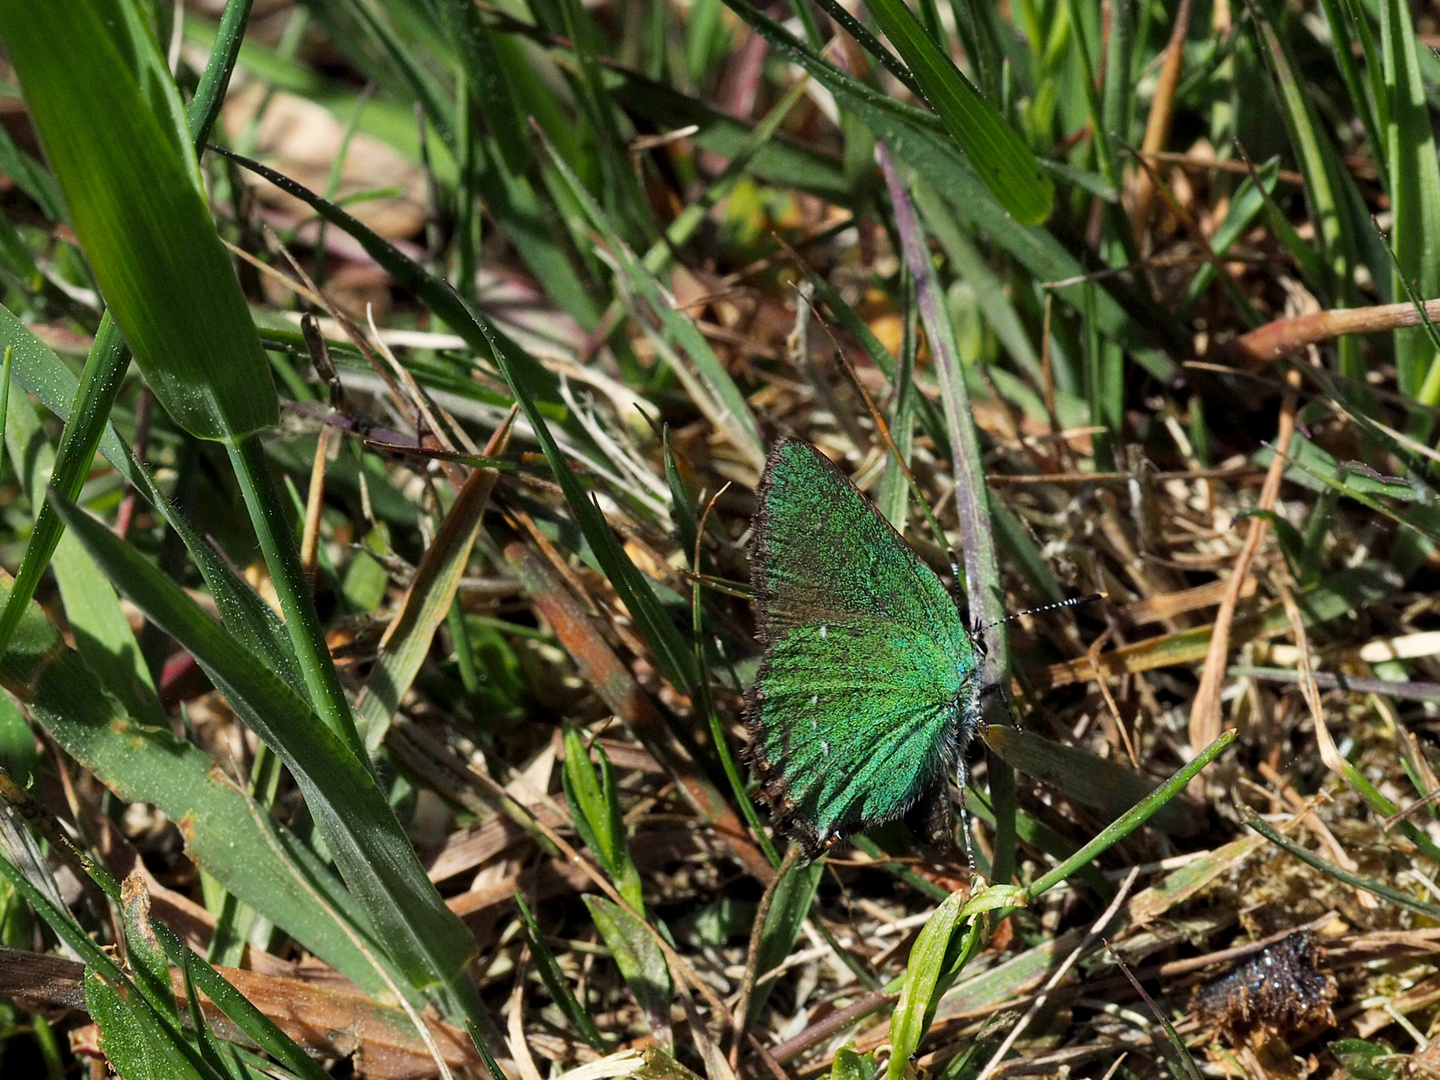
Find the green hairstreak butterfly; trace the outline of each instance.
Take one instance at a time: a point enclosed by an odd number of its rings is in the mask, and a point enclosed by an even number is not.
[[[796,839],[810,860],[852,833],[914,813],[923,813],[929,838],[953,846],[953,819],[948,796],[948,772],[960,760],[981,719],[976,646],[947,589],[843,473],[809,443],[786,437],[774,446],[759,485],[750,554],[758,631],[766,652],[748,696],[749,759],[780,830]]]

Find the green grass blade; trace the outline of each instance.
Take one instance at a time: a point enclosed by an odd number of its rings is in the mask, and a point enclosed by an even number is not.
[[[1320,5],[1331,35],[1333,56],[1350,96],[1350,104],[1360,120],[1370,146],[1376,149],[1375,160],[1382,182],[1388,186],[1388,159],[1381,149],[1386,143],[1381,131],[1386,125],[1380,118],[1385,115],[1383,82],[1375,77],[1381,72],[1365,12],[1355,0],[1321,0]],[[1354,48],[1358,38],[1371,80],[1368,85],[1363,81],[1355,63]]]
[[[1240,804],[1239,809],[1246,824],[1273,844],[1315,869],[1345,885],[1362,889],[1390,903],[1433,920],[1440,919],[1440,905],[1422,902],[1407,894],[1376,881],[1356,875],[1315,855],[1282,835],[1266,820],[1247,806]]]
[[[62,534],[51,563],[77,650],[106,687],[135,719],[161,728],[168,723],[148,669],[112,585],[76,541]],[[34,507],[42,503],[47,478],[51,475],[54,457],[30,402],[18,394],[12,401],[5,429],[9,454],[18,476],[30,471],[25,484]]]
[[[129,360],[124,343],[108,310],[100,322],[80,385],[68,395],[75,405],[68,411],[53,409],[66,420],[51,481],[65,498],[76,498],[107,426],[109,413]],[[188,114],[197,144],[203,144],[232,68],[249,2],[230,0],[214,49]],[[0,616],[0,653],[4,648],[56,547],[62,528],[51,507],[44,505],[27,548],[9,605]],[[34,197],[57,220],[62,214],[58,188],[50,175],[28,165],[28,159],[10,175],[36,177]],[[174,91],[162,69],[155,71],[153,52],[141,50],[150,65],[147,71],[168,112]],[[0,309],[1,333],[5,330],[27,342],[33,341],[6,310]],[[283,645],[274,660],[280,670],[290,672],[296,664]],[[33,366],[40,366],[54,356],[45,349]],[[63,380],[73,381],[57,361],[53,367]],[[223,604],[224,590],[217,590],[217,598]],[[163,511],[167,505],[162,498],[156,506]],[[32,384],[31,393],[42,393]]]
[[[66,455],[67,437],[93,437],[94,445],[139,491],[180,536],[198,566],[228,627],[247,648],[257,653],[302,696],[308,695],[285,630],[277,617],[248,584],[236,576],[205,539],[172,506],[108,421],[108,403],[116,387],[105,387],[101,379],[77,379],[54,354],[6,309],[0,306],[0,341],[13,348],[14,375],[17,383],[66,423],[51,484],[58,491],[64,462],[80,460],[81,454]],[[33,535],[39,535],[48,514],[55,527],[45,556],[32,558],[28,549],[5,611],[23,615],[34,585],[25,586],[26,567],[37,566],[35,581],[44,569],[63,528],[47,501]],[[104,321],[86,368],[123,373],[123,354],[95,359],[107,334]],[[119,333],[110,322],[110,345],[119,349]],[[80,481],[88,470],[88,458],[78,475]]]
[[[215,41],[211,54],[187,111],[190,132],[195,145],[203,146],[219,113],[241,47],[253,0],[228,0],[217,28]]]
[[[657,1041],[667,1045],[671,1042],[669,1016],[673,995],[673,980],[663,953],[642,921],[623,908],[604,897],[587,894],[583,898],[596,927],[645,1015]]]
[[[1162,785],[1105,829],[1070,858],[1029,885],[1024,892],[1030,900],[1034,900],[1075,872],[1080,867],[1094,861],[1101,854],[1143,824],[1183,790],[1190,780],[1230,746],[1238,735],[1233,729],[1224,733]]]
[[[509,86],[504,78],[504,70],[493,32],[481,17],[476,6],[464,0],[441,0],[438,7],[444,27],[452,38],[477,108],[484,117],[492,138],[507,169],[514,173],[525,173],[533,159],[520,115]]]
[[[578,63],[579,73],[575,83],[583,113],[590,123],[607,204],[613,216],[625,223],[627,236],[631,243],[647,243],[654,241],[657,232],[618,122],[617,109],[604,91],[604,81],[597,57],[597,49],[601,47],[595,25],[579,0],[558,0],[565,28]]]
[[[26,91],[31,114],[65,195],[74,227],[116,320],[158,400],[190,434],[242,447],[235,460],[248,493],[264,494],[263,478],[246,474],[243,444],[255,431],[278,423],[278,400],[249,310],[205,204],[197,167],[177,95],[147,27],[83,1],[64,11],[0,6],[0,27]],[[282,519],[251,499],[252,516],[286,612],[291,640],[322,717],[357,746],[350,716]],[[66,37],[85,42],[78,50],[63,45]]]
[[[1272,67],[1280,98],[1281,112],[1305,180],[1305,192],[1319,247],[1330,279],[1325,284],[1334,297],[1348,296],[1349,275],[1357,260],[1358,246],[1344,210],[1346,195],[1342,189],[1348,178],[1340,167],[1334,147],[1324,134],[1305,88],[1297,78],[1289,53],[1272,25],[1261,16],[1256,21],[1260,37]]]
[[[913,72],[926,97],[978,174],[1008,213],[1022,225],[1040,224],[1050,215],[1054,200],[1054,185],[1040,168],[1032,151],[997,110],[978,93],[922,26],[902,0],[872,0],[867,9]]]
[[[156,1012],[178,1028],[180,1021],[179,1007],[169,976],[169,964],[150,923],[150,897],[143,881],[132,876],[122,887],[121,907],[126,962],[131,976],[142,995]]]
[[[775,985],[775,980],[765,980],[764,976],[785,960],[790,954],[810,913],[825,867],[823,860],[816,860],[804,866],[792,865],[777,883],[763,927],[759,928],[760,938],[756,967],[756,982],[745,1013],[753,1018],[759,1014]]]
[[[83,977],[87,1010],[99,1029],[99,1045],[119,1076],[158,1080],[162,1077],[187,1080],[233,1080],[210,1067],[190,1045],[176,1025],[170,1023],[137,995],[134,986],[113,981],[88,966]]]
[[[286,515],[259,437],[253,434],[225,444],[234,473],[285,618],[285,629],[316,713],[360,761],[365,761],[365,748],[358,735],[350,705],[332,659],[309,584],[300,561],[295,531]]]
[[[593,852],[620,894],[636,913],[644,918],[645,912],[641,878],[629,852],[616,780],[608,756],[598,742],[594,747],[598,761],[598,771],[591,767],[587,748],[576,729],[567,726],[564,732],[565,761],[562,776],[565,799],[577,831],[588,848]]]
[[[78,384],[60,362],[6,310],[0,307],[0,333],[15,350],[16,378],[37,397],[56,383],[69,384],[70,392],[64,399],[63,417],[66,421],[56,456],[56,464],[51,479],[52,486],[69,498],[77,497],[108,423],[108,417],[129,358],[119,329],[107,313],[102,320]],[[47,499],[41,509],[6,606],[0,614],[0,655],[4,652],[58,545],[63,528]]]
[[[607,1048],[598,1029],[570,988],[562,971],[522,895],[517,892],[515,896],[534,963],[552,999],[559,1004],[578,1034],[595,1049],[602,1052]]]

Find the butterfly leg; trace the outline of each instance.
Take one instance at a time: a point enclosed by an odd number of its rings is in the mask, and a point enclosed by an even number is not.
[[[1003,692],[1004,688],[1001,683],[995,682],[982,687],[980,691],[981,701],[993,695],[998,695],[1017,729],[1023,730],[1023,725],[1019,716],[1014,707],[1013,702],[1009,694]]]

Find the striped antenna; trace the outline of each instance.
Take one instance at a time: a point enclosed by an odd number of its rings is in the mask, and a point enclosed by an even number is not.
[[[1047,612],[1059,609],[1073,607],[1108,598],[1108,593],[1093,593],[1082,596],[1068,599],[1013,613],[1004,618],[975,628],[971,633],[982,633],[991,628],[1017,619],[1023,616]]]

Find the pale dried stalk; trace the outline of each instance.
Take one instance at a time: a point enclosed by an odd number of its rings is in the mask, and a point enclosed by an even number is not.
[[[1220,603],[1198,690],[1192,705],[1189,723],[1189,736],[1193,748],[1207,747],[1221,732],[1220,693],[1226,670],[1231,628],[1239,600],[1255,559],[1269,531],[1269,523],[1263,516],[1250,519],[1248,530],[1227,589]],[[1299,372],[1291,371],[1286,379],[1289,385],[1282,402],[1274,449],[1275,455],[1268,470],[1257,505],[1258,509],[1273,510],[1286,464],[1286,457],[1295,427],[1295,417],[1298,399],[1294,389],[1299,381]]]

